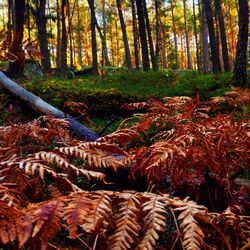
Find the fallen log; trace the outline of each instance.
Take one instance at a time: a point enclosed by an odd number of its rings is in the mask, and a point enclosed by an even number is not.
[[[7,92],[19,99],[23,102],[27,104],[27,105],[38,113],[42,115],[52,115],[58,118],[62,118],[67,120],[69,123],[69,127],[70,131],[74,133],[77,136],[82,139],[86,139],[90,141],[94,141],[100,137],[98,134],[83,125],[76,120],[72,117],[66,114],[60,110],[49,104],[43,100],[32,93],[28,91],[6,76],[4,73],[0,72],[0,87],[2,86]]]

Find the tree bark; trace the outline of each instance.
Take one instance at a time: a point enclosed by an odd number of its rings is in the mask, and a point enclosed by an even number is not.
[[[99,75],[98,70],[98,64],[97,49],[96,32],[95,28],[96,28],[95,8],[94,4],[94,0],[88,0],[89,5],[91,13],[91,30],[92,48],[92,74],[95,75]]]
[[[24,52],[22,48],[23,34],[24,30],[25,8],[25,0],[15,0],[14,3],[14,32],[14,37],[10,50],[13,54],[18,54],[18,59],[13,62],[10,62],[8,67],[7,72],[10,77],[22,77],[23,75],[24,66],[25,58]]]
[[[218,40],[216,39],[214,27],[213,14],[211,5],[210,0],[203,0],[202,2],[204,5],[204,7],[206,15],[208,30],[209,32],[210,46],[212,58],[212,70],[214,73],[218,73],[221,72],[221,68],[219,56],[219,49]]]
[[[223,58],[224,70],[229,73],[230,69],[229,55],[228,52],[227,39],[225,27],[224,21],[224,17],[221,6],[221,0],[215,0],[215,5],[216,11],[218,18],[220,30],[220,34],[222,49]]]
[[[116,0],[118,11],[118,13],[120,21],[122,32],[124,45],[125,51],[126,63],[129,71],[131,71],[133,69],[132,64],[130,50],[127,36],[126,27],[124,20],[123,13],[122,14],[121,0]]]
[[[201,62],[199,50],[198,36],[197,33],[197,27],[196,18],[197,20],[196,16],[195,5],[195,1],[193,0],[193,10],[194,26],[194,33],[195,39],[196,53],[197,67],[200,72],[201,68]]]
[[[56,64],[59,69],[61,66],[61,36],[60,38],[61,34],[61,28],[60,11],[60,5],[59,0],[57,0],[56,3],[57,20],[56,23],[57,21],[57,39],[56,56]]]
[[[138,31],[136,15],[135,0],[131,0],[132,17],[133,33],[134,45],[134,49],[135,65],[137,70],[141,69],[140,68],[139,50],[138,45]]]
[[[154,1],[155,5],[155,10],[156,26],[156,40],[155,57],[156,66],[158,69],[159,65],[159,60],[160,44],[160,10],[159,12],[161,5],[161,0],[156,0]]]
[[[208,30],[207,26],[206,15],[204,7],[204,5],[202,5],[201,13],[201,35],[202,53],[202,59],[203,71],[204,73],[208,73],[210,70],[209,52],[208,37]]]
[[[31,93],[13,81],[7,77],[1,72],[0,73],[0,85],[1,85],[10,93],[24,102],[30,107],[38,113],[42,115],[52,115],[58,118],[66,119],[69,123],[69,128],[71,132],[75,133],[78,137],[86,139],[90,141],[94,141],[99,138],[99,135],[89,129],[81,124],[72,117],[68,115],[47,103],[40,98]]]
[[[68,0],[62,0],[61,17],[62,29],[61,46],[61,57],[60,55],[61,60],[61,64],[60,66],[62,69],[63,70],[67,69],[67,39],[66,22],[66,1]]]
[[[102,41],[103,51],[103,56],[105,60],[105,64],[106,66],[110,66],[111,65],[110,62],[108,54],[107,45],[107,34],[106,36],[107,32],[106,15],[106,13],[105,0],[102,0],[102,13],[103,29],[103,36],[101,36],[101,32],[100,34],[99,29],[98,31]]]
[[[67,0],[67,4],[66,2],[67,8],[65,9],[67,9],[68,25],[68,32],[69,42],[70,58],[70,67],[73,67],[73,48],[72,33],[72,18],[70,12],[70,4],[69,0]],[[72,14],[73,16],[73,13]]]
[[[177,69],[179,69],[179,65],[178,50],[177,39],[176,28],[174,14],[174,9],[173,0],[170,1],[171,7],[171,12],[172,24],[174,39],[175,55],[175,63],[176,61],[175,69],[179,70]]]
[[[184,19],[185,33],[186,47],[187,59],[188,65],[188,69],[192,69],[191,55],[190,52],[189,36],[188,27],[187,17],[186,8],[186,0],[183,0],[183,5],[184,15]]]
[[[236,85],[242,87],[250,87],[250,83],[248,82],[247,81],[247,53],[248,37],[249,15],[249,10],[248,1],[246,0],[239,0],[239,19],[238,23],[239,29],[237,46],[236,53],[235,65],[234,70],[234,74],[236,82]]]
[[[144,16],[145,16],[146,26],[148,37],[149,46],[150,50],[150,54],[152,66],[154,71],[157,71],[158,68],[156,62],[155,58],[155,54],[154,49],[152,36],[151,31],[150,23],[148,13],[146,2],[146,0],[143,0]]]
[[[51,69],[50,56],[48,48],[48,43],[46,25],[46,15],[45,10],[46,4],[46,0],[39,0],[41,1],[36,1],[36,9],[34,13],[36,20],[38,32],[38,38],[40,49],[40,50],[42,57],[41,61],[43,70],[47,73],[50,72]]]
[[[80,24],[81,26],[80,17],[80,13],[79,0],[77,0],[77,27],[77,35],[78,51],[78,62],[82,68],[82,48],[81,33],[81,28]]]
[[[147,42],[145,25],[144,21],[143,4],[142,0],[136,0],[137,11],[139,27],[139,34],[141,43],[142,59],[143,69],[144,71],[148,71],[150,68],[149,57],[148,50],[148,46]]]

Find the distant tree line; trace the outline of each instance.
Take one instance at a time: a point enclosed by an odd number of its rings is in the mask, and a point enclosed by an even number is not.
[[[142,69],[146,71],[150,69],[156,70],[160,68],[181,69],[196,69],[200,71],[218,73],[222,71],[229,71],[234,69],[237,83],[242,86],[247,85],[247,56],[249,9],[247,0],[233,1],[229,0],[193,0],[189,2],[185,0],[153,0],[149,1],[143,0],[38,0],[0,0],[2,11],[0,22],[2,29],[13,33],[12,45],[13,51],[26,39],[32,40],[38,39],[41,55],[41,64],[45,72],[50,72],[52,66],[62,69],[69,67],[92,65],[92,74],[98,74],[98,66],[114,66],[118,67],[125,66],[129,71]],[[20,62],[11,62],[8,71],[14,74],[21,73],[22,69]]]

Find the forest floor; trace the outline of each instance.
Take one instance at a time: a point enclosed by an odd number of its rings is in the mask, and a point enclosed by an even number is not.
[[[87,76],[68,80],[58,78],[40,79],[15,79],[25,88],[63,111],[72,115],[102,136],[97,142],[80,141],[69,133],[66,121],[47,116],[39,117],[26,106],[0,90],[0,213],[4,227],[0,227],[0,248],[16,249],[17,245],[28,249],[66,249],[74,250],[87,249],[205,249],[247,249],[250,236],[250,192],[249,182],[250,92],[232,87],[232,74],[204,75],[192,71],[186,72],[161,71],[157,72],[134,72],[130,73],[120,70],[99,78]]]

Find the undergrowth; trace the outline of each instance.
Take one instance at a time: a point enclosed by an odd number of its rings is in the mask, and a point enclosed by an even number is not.
[[[201,74],[194,71],[186,72],[175,72],[166,70],[162,70],[158,72],[120,72],[110,73],[105,76],[98,78],[91,76],[86,76],[69,80],[55,78],[33,81],[27,81],[22,84],[26,89],[48,101],[53,105],[63,110],[65,101],[84,102],[89,108],[89,113],[92,117],[99,116],[105,116],[113,114],[122,115],[119,108],[123,103],[144,101],[150,98],[161,98],[168,96],[186,95],[191,97],[195,97],[198,91],[202,100],[206,100],[211,97],[221,95],[226,91],[230,90],[230,84],[233,83],[231,79],[232,73],[224,73],[216,75],[212,74]]]
[[[240,184],[235,180],[245,177],[250,165],[249,143],[250,133],[250,124],[245,113],[250,104],[249,92],[236,89],[222,97],[217,97],[209,101],[201,102],[199,96],[193,99],[188,97],[178,97],[124,104],[121,109],[136,113],[122,122],[116,131],[100,138],[96,142],[80,141],[69,135],[66,121],[47,116],[39,118],[25,124],[12,124],[0,127],[0,247],[11,249],[21,248],[28,249],[67,249],[78,244],[78,249],[192,249],[247,249],[249,245],[250,231],[249,186]],[[223,106],[230,108],[231,113],[225,113]]]

